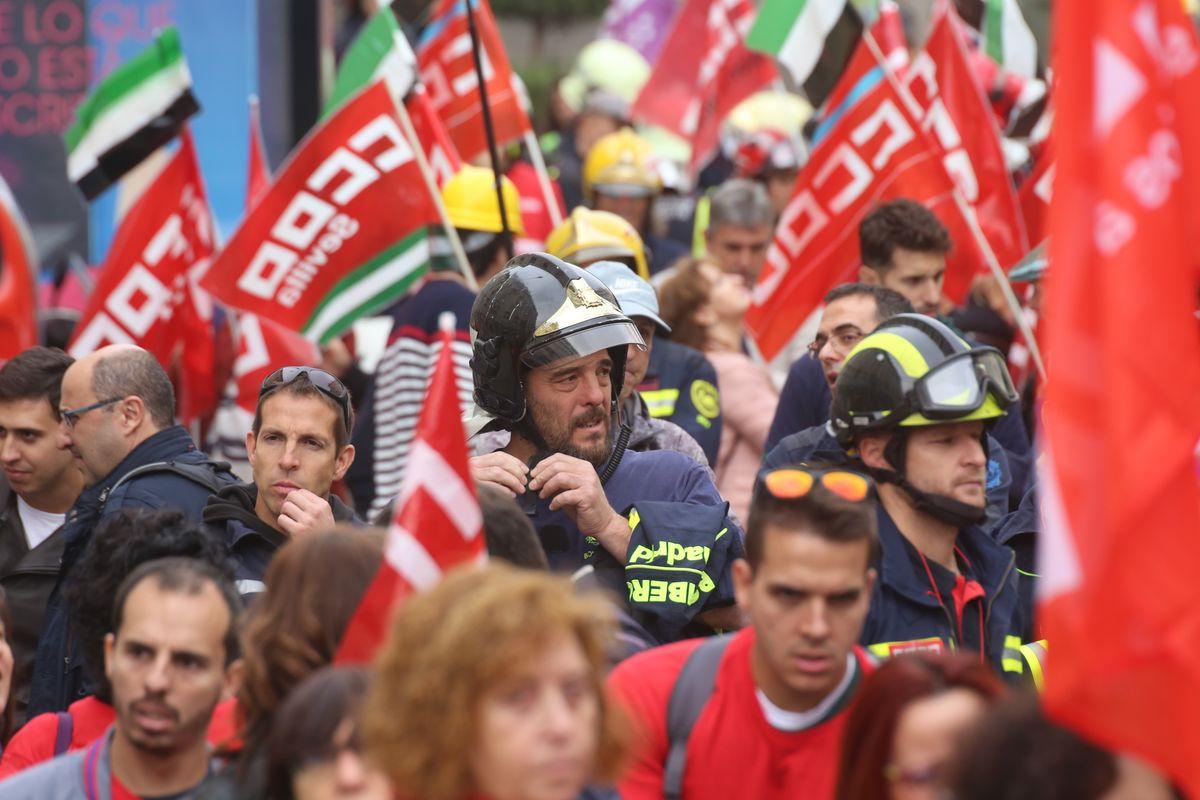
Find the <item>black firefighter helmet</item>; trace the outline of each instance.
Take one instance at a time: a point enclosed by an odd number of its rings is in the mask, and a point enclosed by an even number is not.
[[[510,423],[523,419],[526,409],[521,367],[538,368],[565,359],[590,355],[606,348],[613,361],[611,382],[613,411],[621,391],[628,345],[646,346],[634,323],[621,312],[615,296],[603,282],[579,267],[544,253],[531,253],[515,257],[483,287],[472,308],[470,324],[474,341],[471,361],[475,403],[483,410]]]

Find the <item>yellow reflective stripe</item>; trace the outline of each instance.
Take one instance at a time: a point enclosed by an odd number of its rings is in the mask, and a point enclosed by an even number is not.
[[[874,655],[882,659],[890,658],[890,651],[891,643],[878,643],[869,645],[867,649]]]
[[[1029,667],[1029,671],[1035,688],[1039,693],[1043,690],[1044,682],[1044,661],[1048,648],[1047,640],[1040,640],[1021,646],[1020,650],[1025,662]]]
[[[1024,667],[1022,659],[1022,644],[1020,638],[1014,635],[1006,635],[1002,657],[1002,668],[1004,672],[1020,674],[1024,674]]]
[[[642,398],[646,402],[650,415],[655,418],[668,417],[674,413],[680,392],[679,388],[666,388],[664,389],[641,391]]]
[[[636,529],[636,528],[640,522],[640,515],[635,506],[630,511],[628,518],[628,522],[631,532]]]

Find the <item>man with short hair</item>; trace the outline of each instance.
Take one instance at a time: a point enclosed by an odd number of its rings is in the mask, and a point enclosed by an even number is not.
[[[0,367],[0,464],[6,481],[0,482],[0,581],[13,625],[5,634],[13,652],[14,664],[10,701],[16,709],[15,718],[18,724],[24,723],[31,675],[45,607],[57,580],[63,551],[62,524],[83,487],[83,478],[70,453],[57,448],[60,388],[63,374],[74,360],[60,350],[36,346],[21,353]]]
[[[473,310],[475,402],[482,413],[472,420],[472,434],[499,427],[512,434],[503,449],[472,457],[469,464],[476,483],[492,484],[517,497],[534,522],[552,568],[573,572],[585,564],[595,565],[637,609],[663,622],[658,629],[665,638],[678,638],[694,620],[708,626],[735,627],[738,622],[726,576],[731,559],[740,549],[740,534],[706,469],[691,459],[670,450],[630,451],[616,423],[629,345],[644,346],[635,324],[621,312],[610,289],[590,272],[542,253],[517,257],[482,290]]]
[[[746,558],[733,565],[737,600],[751,624],[734,636],[680,642],[633,656],[614,669],[608,682],[641,733],[632,763],[618,787],[623,800],[677,797],[686,800],[739,797],[773,798],[780,797],[828,798],[833,796],[844,713],[871,661],[857,645],[876,577],[872,567],[878,547],[869,480],[855,473],[791,468],[765,474],[752,501],[746,537]]]
[[[788,371],[765,446],[765,452],[769,452],[785,437],[814,426],[823,425],[828,418],[831,390],[841,363],[857,341],[874,330],[879,323],[896,314],[913,311],[912,306],[904,297],[885,287],[864,283],[849,283],[836,286],[824,296],[822,314],[816,335],[806,354],[794,362]]]
[[[742,275],[748,288],[754,286],[763,267],[774,233],[775,213],[765,189],[758,183],[742,178],[729,179],[713,192],[709,201],[709,217],[704,239],[708,257],[724,271]]]
[[[192,520],[199,520],[207,498],[233,479],[225,465],[216,464],[198,450],[186,430],[174,422],[175,394],[167,375],[150,352],[132,345],[112,345],[78,359],[63,373],[58,446],[72,454],[87,486],[70,509],[61,533],[64,547],[59,578],[47,604],[30,690],[29,714],[64,710],[83,694],[77,644],[70,638],[63,590],[98,521],[125,508],[179,508]]]
[[[296,366],[280,368],[267,377],[261,386],[252,429],[246,435],[246,446],[255,481],[230,485],[208,500],[203,521],[224,533],[229,550],[236,563],[237,588],[243,596],[261,593],[268,563],[276,550],[290,539],[332,529],[339,522],[359,522],[355,514],[330,492],[334,481],[341,479],[354,459],[355,449],[349,442],[354,420],[349,391],[337,378],[315,367]]]
[[[943,281],[946,267],[946,256],[953,244],[948,230],[931,211],[921,204],[910,199],[900,198],[876,206],[860,223],[859,234],[862,263],[860,280],[890,288],[907,298],[917,312],[937,318],[958,332],[951,320],[941,314]],[[1009,501],[1012,508],[1018,504],[1029,483],[1032,465],[1029,436],[1018,412],[1001,418],[993,428],[992,435],[1004,450],[1011,470]]]
[[[987,429],[1018,400],[1003,357],[995,348],[972,347],[947,326],[924,315],[902,314],[889,319],[856,346],[844,363],[835,390],[830,423],[840,445],[879,482],[880,580],[874,591],[862,641],[877,656],[886,657],[916,650],[946,652],[953,650],[972,650],[1011,680],[1040,674],[1035,652],[1025,645],[1029,616],[1021,603],[1013,551],[999,544],[980,526],[986,515],[988,458]]]
[[[214,767],[205,736],[217,702],[232,695],[236,685],[233,663],[237,656],[237,620],[241,604],[234,588],[212,566],[188,558],[166,558],[143,564],[127,577],[117,592],[112,633],[105,639],[105,672],[112,686],[116,722],[110,731],[85,749],[36,766],[0,784],[0,798],[39,800],[90,798],[170,798],[181,800],[197,797]]]
[[[910,199],[900,198],[876,206],[861,222],[859,228],[860,251],[862,262],[860,278],[863,282],[882,285],[906,297],[918,313],[934,316],[940,314],[947,253],[952,245],[949,232],[936,216],[923,205]]]

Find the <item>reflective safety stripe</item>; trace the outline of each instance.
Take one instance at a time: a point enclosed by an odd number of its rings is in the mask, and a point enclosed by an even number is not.
[[[1043,690],[1045,662],[1048,650],[1048,644],[1046,640],[1041,640],[1020,646],[1020,653],[1028,667],[1034,686],[1039,693]]]
[[[651,416],[657,418],[669,417],[673,415],[681,392],[678,388],[663,388],[665,389],[650,390],[641,392],[642,398],[646,403]]]
[[[889,658],[894,656],[921,652],[938,653],[944,653],[956,649],[953,642],[947,643],[937,636],[913,640],[876,643],[867,645],[867,649],[878,658]]]
[[[1005,638],[1004,648],[1002,656],[1002,667],[1004,672],[1009,673],[1024,674],[1024,666],[1022,656],[1022,644],[1019,636],[1011,635],[1007,635]]]

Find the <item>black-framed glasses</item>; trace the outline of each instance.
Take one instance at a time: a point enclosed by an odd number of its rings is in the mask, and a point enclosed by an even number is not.
[[[340,380],[331,374],[321,369],[307,366],[288,366],[276,370],[266,377],[261,385],[258,397],[260,401],[272,392],[281,387],[292,383],[303,375],[319,391],[331,399],[340,407],[347,433],[352,429],[350,392]]]
[[[96,402],[86,406],[71,410],[60,410],[60,417],[66,425],[68,429],[73,429],[77,422],[78,418],[87,412],[108,406],[124,399],[123,395]]]

